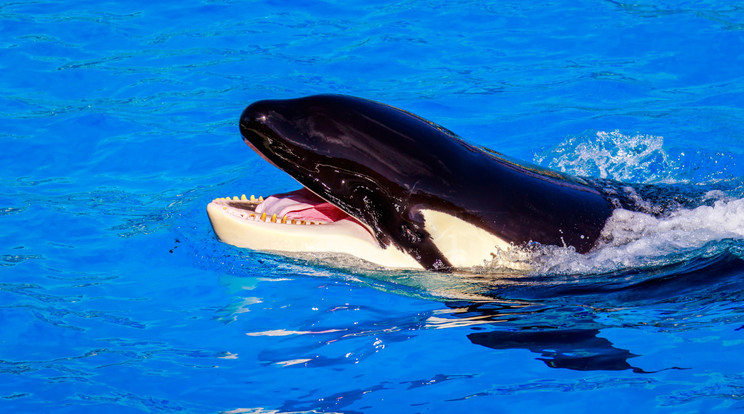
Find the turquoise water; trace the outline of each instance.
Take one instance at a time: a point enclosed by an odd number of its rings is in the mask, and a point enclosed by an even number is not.
[[[744,409],[744,181],[744,5],[734,2],[471,2],[467,1],[341,2],[43,2],[21,1],[0,4],[0,102],[4,120],[0,135],[0,408],[4,412],[185,412],[272,413],[301,412],[738,412]],[[538,251],[527,259],[538,269],[530,275],[511,274],[494,264],[453,276],[418,272],[361,271],[316,260],[302,261],[236,249],[214,239],[204,206],[216,196],[275,193],[297,188],[289,177],[267,165],[241,143],[236,120],[247,103],[264,98],[285,98],[328,92],[352,94],[397,105],[443,125],[467,139],[515,157],[576,174],[634,182],[675,185],[682,190],[708,192],[704,206],[659,219],[638,215],[619,217],[607,228],[610,240],[585,257],[560,249]]]

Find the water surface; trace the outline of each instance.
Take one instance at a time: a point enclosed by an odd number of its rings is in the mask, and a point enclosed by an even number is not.
[[[3,119],[0,162],[0,407],[6,412],[194,412],[267,413],[290,412],[726,412],[744,409],[744,319],[741,294],[744,275],[744,70],[744,9],[738,2],[472,2],[468,1],[328,2],[47,2],[22,1],[0,3],[0,82]],[[536,272],[516,275],[492,265],[452,275],[360,270],[346,264],[289,259],[237,249],[215,240],[204,210],[213,197],[246,193],[267,194],[294,189],[297,184],[252,153],[240,140],[236,118],[254,100],[331,92],[362,96],[404,108],[447,127],[472,142],[547,167],[592,178],[675,186],[684,192],[708,194],[701,204],[659,217],[621,215],[607,228],[607,242],[587,256],[548,247],[530,256]]]

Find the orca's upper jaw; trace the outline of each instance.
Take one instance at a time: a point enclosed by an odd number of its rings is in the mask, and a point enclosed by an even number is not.
[[[255,206],[255,214],[259,217],[269,217],[275,216],[280,220],[303,222],[318,224],[329,224],[350,217],[337,203],[329,202],[324,196],[328,191],[318,192],[318,186],[327,189],[327,183],[316,176],[315,166],[317,149],[310,146],[307,131],[297,128],[297,124],[305,122],[302,113],[298,113],[291,104],[284,100],[262,100],[249,105],[243,112],[240,119],[240,129],[244,142],[265,160],[291,176],[302,184],[303,188],[296,191],[270,196]]]

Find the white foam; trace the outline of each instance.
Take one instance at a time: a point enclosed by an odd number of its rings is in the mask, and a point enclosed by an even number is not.
[[[694,257],[709,257],[720,253],[734,244],[740,246],[744,243],[744,199],[716,201],[712,206],[701,206],[694,209],[682,209],[666,217],[655,217],[648,214],[618,209],[611,216],[602,232],[598,245],[590,253],[580,254],[573,249],[553,246],[532,246],[504,253],[511,261],[515,257],[532,265],[532,273],[543,274],[598,274],[622,270],[648,268],[683,262]],[[491,270],[499,269],[499,261],[494,260]]]

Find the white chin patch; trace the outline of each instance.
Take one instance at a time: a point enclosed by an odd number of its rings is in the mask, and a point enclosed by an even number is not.
[[[494,256],[499,250],[506,251],[511,247],[509,243],[485,230],[456,217],[443,212],[432,210],[421,210],[425,223],[425,229],[430,235],[434,243],[440,251],[449,261],[454,266],[460,268],[468,268],[476,266],[482,266],[493,260]]]

